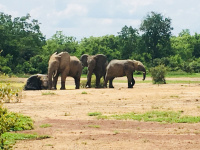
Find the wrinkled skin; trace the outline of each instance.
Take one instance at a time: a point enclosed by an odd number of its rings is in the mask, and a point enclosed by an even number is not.
[[[80,79],[82,71],[82,65],[80,60],[75,56],[70,56],[70,69],[68,77],[69,76],[74,78],[76,87],[74,88],[79,89],[80,87]]]
[[[58,54],[56,53],[52,54],[49,60],[48,71],[48,82],[49,84],[48,88],[49,90],[53,89],[57,89],[56,88],[58,77],[61,73],[61,88],[59,89],[63,90],[65,89],[65,85],[66,77],[69,73],[70,67],[70,55],[66,52],[62,52]],[[53,79],[53,84],[52,81],[52,77]]]
[[[106,67],[108,63],[107,58],[106,56],[102,54],[94,55],[90,56],[90,55],[85,54],[81,56],[80,60],[82,63],[83,67],[88,67],[87,81],[86,86],[87,88],[91,88],[91,78],[93,73],[95,74],[96,78],[96,88],[99,88],[100,86],[100,79],[103,77],[105,81]]]
[[[132,60],[112,60],[108,65],[106,69],[106,75],[104,85],[104,87],[107,87],[107,83],[109,80],[109,88],[114,88],[113,83],[112,83],[114,78],[116,77],[120,77],[127,76],[128,82],[128,88],[133,88],[135,81],[133,77],[133,72],[135,72],[135,70],[144,72],[143,73],[143,80],[145,80],[146,75],[146,71],[144,66],[140,61]]]
[[[48,79],[47,75],[41,74],[35,74],[37,75],[33,75],[28,78],[26,84],[24,88],[24,90],[43,90],[48,89]]]

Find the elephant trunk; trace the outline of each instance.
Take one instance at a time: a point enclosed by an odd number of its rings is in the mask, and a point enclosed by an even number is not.
[[[52,72],[48,72],[48,89],[51,90],[52,88]]]
[[[145,80],[146,76],[146,71],[144,67],[143,74],[143,80]]]

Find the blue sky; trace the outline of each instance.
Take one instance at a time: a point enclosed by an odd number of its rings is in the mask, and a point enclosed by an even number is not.
[[[84,37],[97,36],[103,36],[108,34],[112,34],[117,35],[117,31],[119,33],[124,25],[131,26],[138,29],[142,21],[149,12],[154,11],[162,14],[166,17],[168,17],[172,19],[173,34],[176,35],[182,31],[182,29],[189,29],[192,35],[196,32],[200,34],[200,1],[198,0],[131,0],[0,0],[0,12],[11,15],[14,17],[20,17],[25,15],[28,13],[30,14],[32,19],[37,19],[41,23],[40,27],[43,34],[48,38],[49,38],[58,31],[62,31],[67,36],[74,36],[79,40]]]

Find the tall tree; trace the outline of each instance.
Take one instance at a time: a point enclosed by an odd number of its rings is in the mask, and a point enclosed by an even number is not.
[[[142,22],[140,28],[140,29],[143,33],[142,37],[143,37],[144,40],[146,45],[146,49],[147,53],[150,53],[152,57],[152,61],[156,58],[160,58],[168,56],[172,53],[171,52],[170,38],[172,34],[171,32],[173,29],[171,26],[171,19],[169,18],[163,18],[165,17],[161,14],[154,12],[150,12]]]
[[[129,26],[124,26],[121,31],[122,32],[118,32],[119,36],[120,47],[121,57],[123,59],[129,59],[132,55],[132,53],[136,53],[137,52],[138,40],[138,35],[139,37],[138,30],[133,28],[131,27],[133,26],[127,27]]]

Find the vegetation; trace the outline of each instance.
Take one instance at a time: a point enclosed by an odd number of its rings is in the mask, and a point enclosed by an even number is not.
[[[109,119],[126,120],[135,120],[147,122],[154,122],[171,123],[196,123],[200,122],[200,116],[192,117],[194,116],[182,116],[182,111],[178,112],[168,111],[151,111],[143,114],[139,114],[132,112],[133,113],[129,113],[118,115],[114,115],[108,116],[100,115],[96,118],[101,119]]]
[[[102,114],[101,112],[92,112],[87,114],[89,115],[87,116],[98,116]]]
[[[5,139],[5,133],[11,131],[15,131],[28,130],[33,129],[33,121],[30,117],[24,116],[20,114],[16,113],[8,112],[7,109],[2,107],[2,105],[0,105],[0,149],[3,149],[10,146],[6,144],[7,139],[9,139],[9,137],[7,135]]]
[[[108,58],[109,61],[113,59],[133,59],[140,60],[145,65],[147,69],[161,65],[165,65],[168,71],[183,71],[189,73],[196,73],[200,72],[200,34],[196,33],[193,36],[188,29],[183,29],[181,33],[177,36],[173,36],[172,33],[173,28],[171,25],[172,20],[168,17],[166,17],[159,13],[154,12],[150,12],[143,19],[139,28],[135,28],[126,25],[115,35],[107,35],[100,37],[92,37],[84,38],[79,41],[77,41],[75,37],[63,35],[62,31],[57,31],[50,39],[46,39],[40,30],[40,24],[38,20],[32,19],[29,13],[25,16],[13,18],[11,15],[0,13],[0,72],[10,75],[17,74],[26,74],[47,73],[47,66],[50,55],[56,52],[66,51],[73,55],[77,56],[79,58],[81,55],[86,53],[92,55],[100,53],[105,54]],[[85,70],[82,72],[86,73]]]
[[[154,84],[158,83],[159,84],[166,84],[165,78],[166,74],[166,69],[164,65],[160,65],[156,67],[150,69],[151,76]]]

